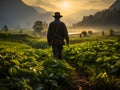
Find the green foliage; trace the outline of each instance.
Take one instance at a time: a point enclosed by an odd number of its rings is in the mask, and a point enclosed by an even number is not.
[[[111,90],[119,90],[120,88],[120,83],[118,79],[120,74],[119,72],[120,70],[120,53],[119,55],[120,42],[116,40],[102,40],[104,41],[99,41],[87,42],[80,44],[72,45],[68,48],[65,49],[64,53],[64,57],[68,62],[73,63],[75,64],[78,69],[79,69],[80,73],[85,73],[87,77],[88,76],[89,76],[90,84],[97,86],[99,86],[96,88],[103,88],[100,90],[107,90],[105,89],[107,86],[107,89],[114,88]],[[113,78],[112,80],[111,82],[111,78]]]
[[[43,25],[42,21],[36,21],[34,24],[33,28],[35,32],[40,33],[43,29]]]
[[[112,29],[109,30],[109,35],[112,36],[114,35],[114,30]]]
[[[87,32],[86,31],[82,31],[82,34],[84,37],[87,36]]]
[[[0,40],[4,41],[8,41],[22,43],[26,44],[34,48],[40,49],[38,48],[44,49],[49,47],[47,43],[46,39],[43,38],[43,39],[39,37],[32,37],[26,34],[16,34],[4,33],[0,33]]]
[[[84,73],[84,75],[88,77],[89,81],[89,84],[94,87],[95,90],[119,90],[120,88],[120,57],[120,44],[119,40],[117,36],[103,37],[94,37],[74,38],[70,39],[70,46],[68,47],[64,47],[64,53],[63,51],[64,59],[66,60],[58,60],[54,58],[52,58],[51,49],[48,49],[47,41],[44,39],[32,37],[22,34],[5,34],[1,33],[0,36],[1,41],[0,42],[0,85],[1,85],[0,89],[7,90],[11,89],[20,90],[66,90],[72,85],[74,85],[72,79],[71,80],[71,75],[74,69],[66,62],[72,63],[78,70],[79,74]]]
[[[92,31],[88,31],[89,36],[90,35],[93,35],[93,32]]]
[[[48,50],[36,49],[34,49],[28,45],[20,43],[14,42],[4,41],[0,41],[0,83],[4,87],[2,88],[8,90],[6,89],[24,90],[37,90],[35,89],[42,90],[60,90],[65,87],[68,87],[71,79],[70,77],[73,70],[74,69],[70,66],[64,61],[60,61],[50,57],[51,56]],[[4,88],[5,85],[8,88]],[[68,86],[66,86],[67,84]]]
[[[69,64],[64,61],[60,61],[53,59],[49,60],[48,60],[43,63],[44,69],[43,71],[42,69],[43,76],[42,77],[42,81],[44,85],[45,83],[45,88],[44,86],[45,90],[51,89],[49,90],[61,90],[63,86],[64,87],[69,87],[70,85],[70,81],[71,83],[70,78],[72,77],[70,77],[72,73],[73,69]]]
[[[8,30],[8,29],[7,25],[4,25],[3,29],[6,33]]]

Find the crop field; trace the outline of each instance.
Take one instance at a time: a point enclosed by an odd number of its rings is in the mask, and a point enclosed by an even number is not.
[[[80,37],[82,38],[74,37],[70,37],[70,45],[68,46],[64,46],[63,55],[63,60],[59,60],[53,57],[52,51],[51,47],[47,44],[46,38],[43,38],[33,37],[26,34],[10,34],[0,33],[0,90],[77,90],[76,87],[78,85],[73,78],[73,74],[75,71],[78,75],[80,77],[84,77],[85,80],[87,80],[87,85],[81,83],[79,84],[83,90],[120,90],[120,37],[119,35],[109,36],[98,36]],[[89,88],[90,89],[85,89],[85,88]],[[80,78],[78,79],[81,80]]]

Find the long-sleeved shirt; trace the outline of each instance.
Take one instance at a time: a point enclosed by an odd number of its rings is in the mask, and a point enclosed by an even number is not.
[[[49,44],[52,40],[56,39],[61,40],[64,42],[64,38],[68,44],[69,42],[69,38],[67,29],[65,24],[59,20],[55,20],[49,24],[49,26],[47,34],[47,40]]]

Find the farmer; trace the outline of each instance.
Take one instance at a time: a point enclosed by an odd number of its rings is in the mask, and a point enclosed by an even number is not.
[[[60,21],[60,17],[61,19],[62,15],[60,15],[60,12],[55,12],[55,15],[53,17],[56,19],[50,23],[49,26],[47,34],[47,39],[49,46],[52,46],[53,53],[55,58],[62,60],[60,59],[62,59],[62,55],[63,45],[65,45],[64,38],[66,41],[67,46],[69,44],[69,40],[68,33],[66,26],[63,22]]]

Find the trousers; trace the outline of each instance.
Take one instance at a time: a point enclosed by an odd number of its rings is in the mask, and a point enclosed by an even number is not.
[[[58,46],[56,45],[52,45],[52,49],[53,51],[54,57],[61,60],[62,59],[62,55],[63,45]]]

